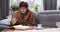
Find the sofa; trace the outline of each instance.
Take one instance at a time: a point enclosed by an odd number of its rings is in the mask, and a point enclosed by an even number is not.
[[[7,19],[0,20],[0,30],[1,30],[5,29],[10,26],[11,16],[10,14],[7,18]]]
[[[43,27],[57,27],[56,22],[60,22],[60,11],[54,11],[56,10],[50,11],[51,10],[47,11],[44,11],[38,12],[37,18],[40,25],[41,23]]]

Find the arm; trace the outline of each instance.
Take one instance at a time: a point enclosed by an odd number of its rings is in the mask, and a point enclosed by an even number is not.
[[[15,26],[14,25],[17,21],[17,14],[14,14],[12,17],[11,23],[10,21],[11,26]]]
[[[13,26],[17,21],[16,17],[15,19],[14,17],[11,21],[11,26]]]
[[[31,15],[31,26],[36,26],[35,21],[35,17],[33,12]]]
[[[31,20],[30,24],[30,28],[28,29],[32,29],[36,28],[35,19],[34,13],[31,13],[30,16],[30,22]]]

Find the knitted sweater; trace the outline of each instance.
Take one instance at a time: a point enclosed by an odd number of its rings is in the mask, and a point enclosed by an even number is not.
[[[29,11],[25,14],[23,14],[19,11],[18,11],[13,15],[12,19],[13,18],[15,17],[17,20],[18,21],[14,24],[12,25],[22,25],[31,26],[35,26],[35,20],[34,13],[31,11]],[[13,22],[14,22],[14,21],[13,20]],[[11,24],[12,24],[12,23],[11,22]]]

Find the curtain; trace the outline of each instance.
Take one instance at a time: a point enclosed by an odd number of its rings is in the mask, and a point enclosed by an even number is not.
[[[9,15],[9,0],[0,0],[0,20],[5,19],[7,18],[5,17]]]
[[[43,0],[44,8],[44,10],[56,10],[57,8],[57,0]]]

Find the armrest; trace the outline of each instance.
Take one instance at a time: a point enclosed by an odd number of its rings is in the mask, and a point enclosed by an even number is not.
[[[1,25],[0,23],[0,30],[1,30],[5,29],[9,27],[8,25]]]

